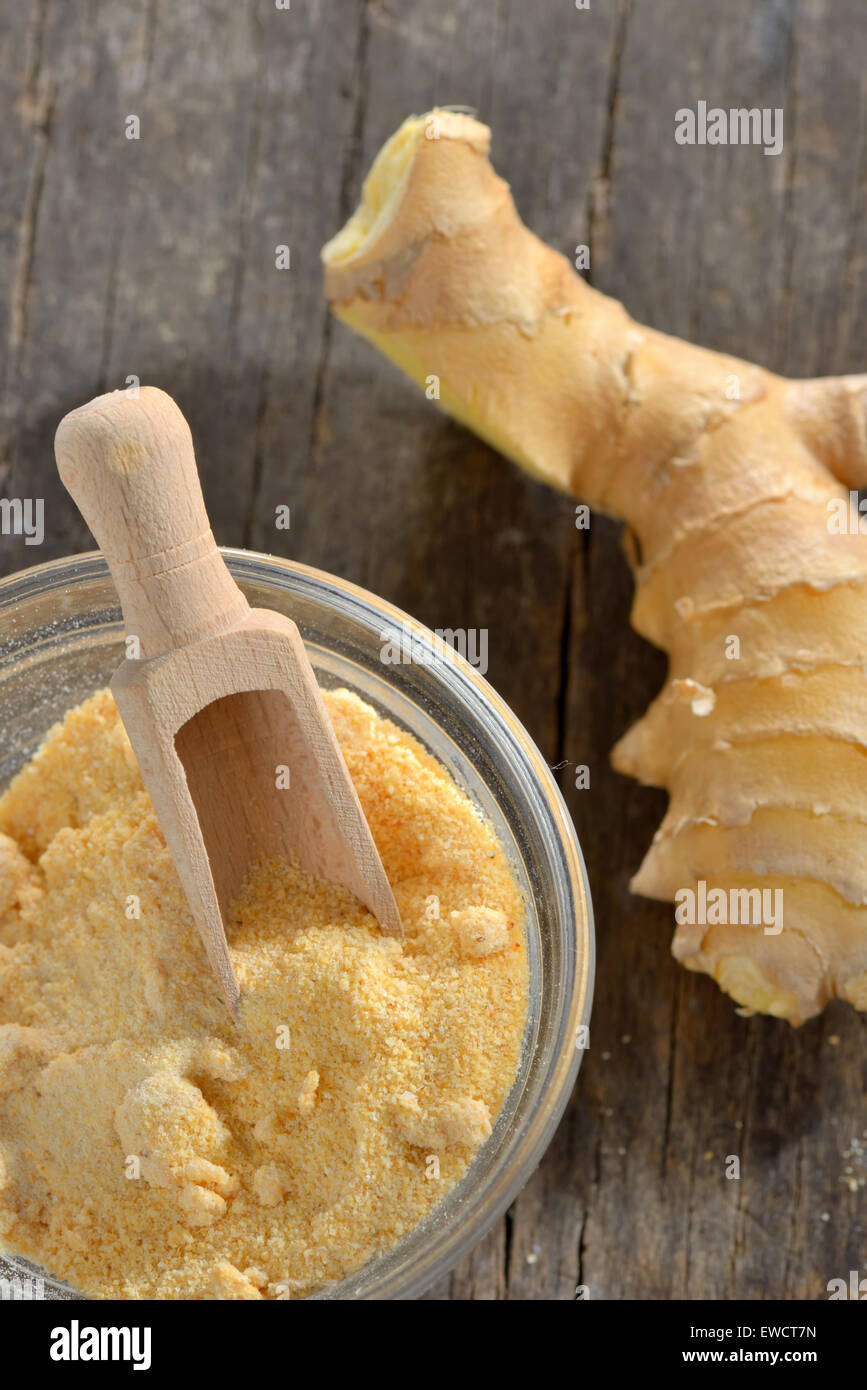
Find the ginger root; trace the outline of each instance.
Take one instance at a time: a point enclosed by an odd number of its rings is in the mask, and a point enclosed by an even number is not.
[[[488,162],[490,131],[468,115],[440,110],[407,120],[379,154],[366,181],[361,206],[323,250],[327,296],[336,314],[421,384],[438,378],[441,406],[533,475],[626,522],[636,589],[632,620],[637,631],[670,654],[669,678],[660,696],[613,750],[616,769],[669,791],[670,808],[632,884],[634,891],[677,903],[673,953],[687,967],[709,973],[741,1006],[801,1023],[838,995],[867,1011],[867,545],[848,490],[867,484],[867,376],[790,381],[754,365],[642,328],[619,303],[594,290],[520,222],[508,188]],[[782,905],[769,921],[756,908],[762,900]]]

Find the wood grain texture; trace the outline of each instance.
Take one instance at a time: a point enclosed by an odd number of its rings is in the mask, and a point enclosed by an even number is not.
[[[53,476],[50,437],[65,408],[135,374],[174,393],[191,423],[217,540],[290,554],[373,588],[432,626],[488,628],[491,681],[519,714],[560,776],[590,868],[600,948],[591,1046],[571,1106],[543,1163],[503,1223],[429,1298],[573,1300],[580,1284],[595,1298],[822,1297],[828,1280],[865,1264],[865,1165],[846,1154],[865,1129],[865,1019],[840,1006],[796,1032],[769,1019],[741,1019],[708,979],[686,975],[670,958],[671,909],[630,897],[627,887],[665,803],[610,772],[606,752],[661,685],[664,660],[627,629],[631,588],[614,526],[595,518],[589,536],[575,530],[573,504],[537,486],[441,416],[367,346],[325,318],[317,251],[350,212],[371,157],[405,114],[449,101],[474,106],[493,127],[495,167],[511,181],[523,220],[564,252],[589,242],[592,280],[644,322],[797,374],[865,370],[867,15],[858,0],[732,0],[722,8],[668,0],[591,0],[591,10],[513,0],[300,3],[280,13],[265,0],[198,4],[30,0],[0,19],[0,357],[2,389],[0,495],[45,497],[47,538],[40,550],[0,537],[6,571],[87,545]],[[774,159],[753,148],[685,148],[674,144],[674,110],[697,103],[784,107],[785,150]],[[590,764],[591,790],[574,790],[574,763]],[[274,529],[275,506],[292,507],[291,531]],[[141,140],[124,139],[127,114],[141,115]],[[275,269],[275,246],[291,245],[291,270]],[[729,1154],[741,1157],[740,1181],[723,1176]]]

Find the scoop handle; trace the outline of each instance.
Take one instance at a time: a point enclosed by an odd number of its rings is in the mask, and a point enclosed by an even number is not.
[[[139,638],[141,657],[153,657],[235,626],[250,610],[216,547],[203,501],[189,426],[173,399],[157,388],[143,387],[131,395],[122,390],[102,395],[65,416],[56,431],[55,450],[59,474],[106,557],[120,597],[128,637]]]

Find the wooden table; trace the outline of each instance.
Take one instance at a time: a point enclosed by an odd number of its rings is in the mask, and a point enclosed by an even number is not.
[[[529,225],[568,254],[588,242],[593,283],[623,299],[639,320],[799,375],[866,368],[867,12],[860,0],[594,1],[586,12],[567,1],[296,0],[287,11],[266,0],[28,0],[0,17],[0,496],[45,498],[46,540],[40,549],[2,538],[6,571],[91,545],[53,471],[52,431],[64,410],[135,375],[175,394],[193,427],[209,507],[220,542],[282,553],[335,572],[382,594],[433,627],[489,629],[489,677],[556,765],[590,866],[600,949],[591,1047],[569,1111],[540,1169],[507,1217],[430,1299],[573,1299],[580,1283],[596,1298],[824,1297],[828,1279],[866,1268],[864,1163],[850,1147],[865,1131],[865,1018],[840,1005],[798,1031],[765,1018],[742,1019],[709,979],[685,974],[669,957],[672,909],[630,897],[627,886],[663,810],[663,798],[613,775],[606,752],[661,685],[664,660],[627,629],[631,586],[613,525],[595,517],[589,534],[574,529],[574,504],[538,486],[443,416],[368,348],[326,316],[317,253],[353,207],[370,158],[405,115],[440,102],[473,105],[494,129],[494,154]],[[674,142],[674,110],[698,102],[784,108],[785,149],[682,147]],[[575,791],[573,764],[590,765],[591,789]],[[275,508],[290,505],[291,531],[275,529]],[[290,246],[291,269],[275,269],[276,246]],[[740,1156],[740,1180],[725,1178],[726,1155]]]

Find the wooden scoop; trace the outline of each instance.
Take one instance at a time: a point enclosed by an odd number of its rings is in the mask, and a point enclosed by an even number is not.
[[[223,918],[258,855],[295,854],[305,871],[345,886],[363,902],[388,934],[403,935],[398,910],[295,623],[276,612],[250,608],[216,548],[202,499],[189,426],[172,398],[156,388],[143,388],[133,397],[121,391],[105,394],[65,416],[56,432],[55,449],[60,475],[105,554],[121,600],[127,635],[127,657],[112,678],[111,688],[220,989],[234,1017],[238,1019],[240,997],[226,942]]]

